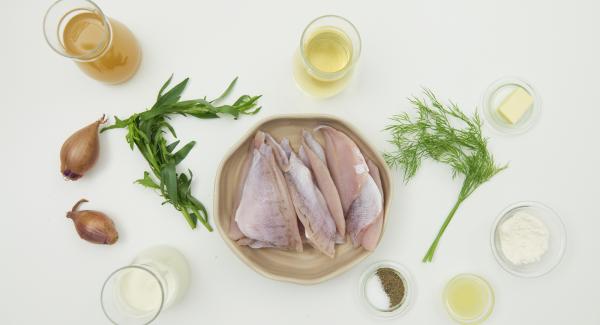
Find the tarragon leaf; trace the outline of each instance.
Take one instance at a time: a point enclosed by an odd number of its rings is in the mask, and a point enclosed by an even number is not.
[[[160,186],[151,178],[150,174],[146,171],[144,173],[144,177],[141,179],[136,180],[135,183],[142,185],[147,188],[160,189]]]
[[[174,154],[173,155],[173,160],[174,164],[178,164],[185,159],[185,158],[189,153],[196,143],[195,141],[192,141],[188,143]]]
[[[175,164],[173,162],[169,162],[162,166],[161,171],[161,175],[162,187],[166,193],[168,198],[171,202],[171,203],[175,205],[179,204],[178,187],[177,176],[175,168]]]
[[[235,77],[233,81],[229,84],[225,91],[219,96],[211,101],[211,103],[215,103],[223,99],[228,96],[235,86],[236,82],[237,84],[238,77]]]
[[[168,91],[163,95],[160,96],[155,104],[150,111],[156,110],[160,110],[161,107],[167,106],[178,102],[181,97],[181,95],[185,89],[190,78],[186,78],[181,82]],[[148,118],[143,118],[146,119]]]
[[[180,140],[178,140],[168,145],[166,149],[167,149],[168,153],[172,153],[173,151],[177,146],[180,142]]]
[[[164,91],[169,85],[172,80],[173,76],[173,74],[172,73],[168,80],[164,83],[162,87],[161,87],[157,96],[157,102],[159,101],[162,96]]]

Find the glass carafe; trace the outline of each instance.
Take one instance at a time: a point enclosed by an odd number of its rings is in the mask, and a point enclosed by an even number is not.
[[[82,71],[92,78],[108,84],[117,84],[127,81],[137,72],[141,59],[141,50],[135,37],[127,27],[115,19],[107,17],[94,2],[87,0],[59,0],[50,6],[44,18],[44,34],[48,43],[55,52],[74,61]]]
[[[104,313],[112,323],[122,325],[143,325],[148,324],[155,320],[161,312],[174,304],[184,296],[189,286],[190,278],[190,272],[188,264],[185,258],[177,249],[164,245],[149,248],[138,254],[131,264],[120,268],[109,275],[102,288],[101,297],[101,303]]]

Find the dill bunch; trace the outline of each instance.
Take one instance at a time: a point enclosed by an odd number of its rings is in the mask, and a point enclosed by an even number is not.
[[[450,166],[453,178],[463,176],[463,184],[455,204],[445,220],[438,233],[423,259],[423,262],[431,262],[442,236],[461,204],[482,184],[486,182],[499,172],[507,168],[507,164],[500,166],[494,162],[494,158],[487,148],[487,139],[481,134],[482,122],[477,112],[472,116],[465,115],[456,104],[443,105],[430,90],[424,89],[424,99],[413,97],[410,101],[418,113],[413,118],[406,113],[396,115],[391,118],[392,123],[384,129],[391,133],[392,138],[389,142],[395,146],[394,151],[384,153],[384,158],[389,166],[403,169],[406,183],[416,174],[424,158],[429,158]]]

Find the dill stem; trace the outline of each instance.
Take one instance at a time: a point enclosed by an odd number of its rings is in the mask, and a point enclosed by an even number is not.
[[[422,262],[426,263],[432,261],[434,255],[440,240],[456,212],[462,203],[466,198],[466,197],[459,196],[459,198],[446,218],[435,239],[429,248],[426,254],[422,260]],[[463,186],[464,188],[464,183]]]

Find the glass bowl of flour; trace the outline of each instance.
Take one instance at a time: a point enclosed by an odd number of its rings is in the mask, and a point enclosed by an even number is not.
[[[553,270],[561,261],[566,248],[566,233],[564,225],[557,213],[549,207],[539,202],[527,201],[512,204],[502,211],[494,223],[491,234],[491,245],[494,256],[502,268],[514,275],[524,277],[539,277]]]

